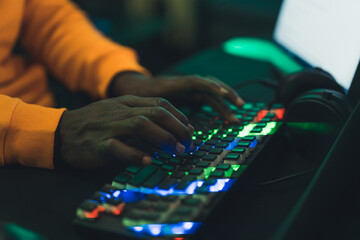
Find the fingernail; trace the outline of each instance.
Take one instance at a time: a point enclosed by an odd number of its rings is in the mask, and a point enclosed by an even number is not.
[[[244,105],[244,102],[239,96],[236,101],[236,103],[239,107],[240,106]]]
[[[189,130],[192,136],[194,133],[194,127],[190,124],[188,124],[187,127]]]
[[[228,94],[228,90],[224,89],[226,88],[221,87],[220,90],[221,95],[223,95]]]
[[[142,164],[146,166],[147,165],[151,164],[152,160],[149,156],[144,156],[142,159]]]
[[[185,148],[182,144],[178,143],[176,145],[176,153],[178,154],[182,154],[185,150]]]

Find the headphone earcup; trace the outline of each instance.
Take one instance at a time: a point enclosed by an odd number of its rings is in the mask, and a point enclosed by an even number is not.
[[[352,109],[345,95],[337,91],[328,89],[316,89],[303,93],[291,102],[287,108],[285,116],[286,132],[299,150],[305,155],[307,159],[311,159],[322,160],[327,152],[350,114]]]

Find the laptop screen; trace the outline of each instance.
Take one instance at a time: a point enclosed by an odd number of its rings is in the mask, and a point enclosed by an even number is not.
[[[274,40],[301,59],[314,67],[319,67],[327,71],[333,75],[339,84],[347,90],[349,89],[359,62],[360,56],[360,33],[359,29],[360,17],[360,0],[284,0],[277,22],[274,34]]]

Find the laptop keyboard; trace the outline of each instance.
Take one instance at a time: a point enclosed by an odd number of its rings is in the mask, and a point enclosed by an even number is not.
[[[284,109],[280,104],[275,104],[270,107],[263,103],[247,103],[240,109],[232,107],[232,111],[242,121],[235,125],[226,124],[210,107],[204,106],[201,111],[190,117],[192,123],[196,130],[193,137],[194,150],[180,155],[171,154],[164,151],[155,152],[152,157],[152,164],[143,168],[134,166],[130,166],[113,178],[112,182],[104,186],[83,202],[77,209],[74,224],[86,231],[94,230],[101,235],[106,235],[139,238],[150,238],[179,239],[188,237],[195,233],[211,210],[220,200],[223,195],[242,174],[267,143],[270,136],[274,134],[279,127],[284,114]]]

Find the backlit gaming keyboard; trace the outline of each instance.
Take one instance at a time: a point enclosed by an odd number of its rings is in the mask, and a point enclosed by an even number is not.
[[[284,114],[284,110],[281,105],[275,104],[270,107],[262,103],[247,103],[240,109],[233,107],[232,109],[236,116],[241,120],[241,124],[231,125],[227,124],[209,107],[204,107],[190,119],[196,130],[192,140],[196,148],[193,152],[185,152],[181,155],[174,155],[163,151],[157,152],[153,155],[152,164],[142,168],[130,166],[114,178],[111,184],[105,185],[77,208],[74,222],[76,226],[111,236],[116,236],[122,239],[126,236],[130,238],[183,239],[190,238],[197,230],[210,211],[223,195],[240,176],[263,148],[271,135],[275,133],[279,126]]]

